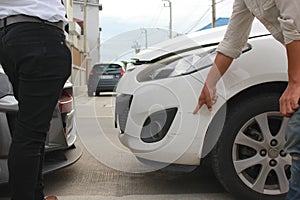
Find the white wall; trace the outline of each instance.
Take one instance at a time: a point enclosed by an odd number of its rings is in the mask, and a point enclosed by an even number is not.
[[[97,0],[88,0],[87,5],[87,38],[88,42],[89,54],[91,58],[91,63],[92,65],[97,62],[99,62],[99,54],[100,56],[99,47],[99,1]],[[73,12],[74,17],[83,20],[83,0],[73,0],[73,8],[74,14]]]

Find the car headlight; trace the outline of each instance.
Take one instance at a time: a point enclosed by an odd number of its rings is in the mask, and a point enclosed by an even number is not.
[[[185,55],[175,55],[164,59],[150,65],[148,67],[138,74],[137,79],[140,82],[162,79],[171,77],[175,77],[190,74],[205,68],[212,66],[214,58],[215,58],[216,50],[215,48],[208,51],[203,52],[199,53],[195,52],[191,52]]]

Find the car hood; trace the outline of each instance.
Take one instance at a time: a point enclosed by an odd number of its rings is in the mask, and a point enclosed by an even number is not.
[[[177,54],[191,50],[197,49],[210,46],[215,46],[223,39],[227,26],[219,27],[200,31],[181,36],[171,39],[165,41],[152,46],[137,54],[131,59],[138,63],[142,63],[155,62],[161,59],[172,55]],[[262,35],[270,34],[266,28],[259,22],[255,21],[253,24],[251,32],[249,37],[254,37]]]

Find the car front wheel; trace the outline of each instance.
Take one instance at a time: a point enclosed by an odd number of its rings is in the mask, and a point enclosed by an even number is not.
[[[284,135],[287,119],[280,114],[278,105],[280,94],[261,94],[253,97],[240,99],[228,105],[226,120],[223,131],[217,144],[212,153],[212,162],[213,168],[217,177],[226,189],[231,193],[241,199],[255,199],[266,200],[283,199],[288,190],[288,180],[290,176],[291,157],[284,152],[284,146],[285,140]]]

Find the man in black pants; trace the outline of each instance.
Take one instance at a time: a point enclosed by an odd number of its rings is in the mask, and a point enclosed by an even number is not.
[[[41,200],[45,199],[52,200],[58,199],[54,196],[44,197],[43,188],[42,168],[43,162],[45,141],[53,111],[65,82],[71,73],[71,56],[70,51],[66,45],[63,27],[67,21],[65,17],[65,10],[60,0],[47,1],[41,0],[1,0],[0,5],[0,62],[9,78],[13,86],[15,96],[19,103],[19,111],[17,117],[16,125],[11,144],[8,162],[9,168],[9,180],[11,188],[13,200]]]

